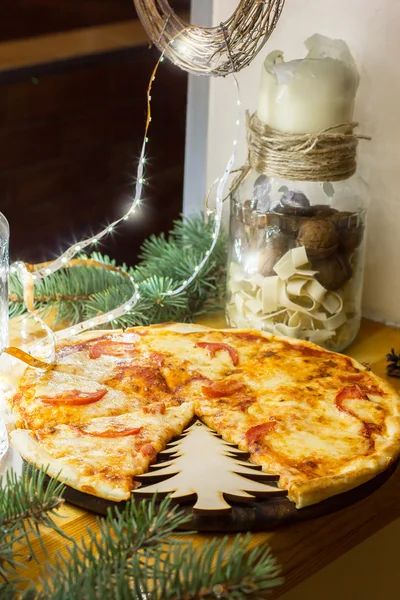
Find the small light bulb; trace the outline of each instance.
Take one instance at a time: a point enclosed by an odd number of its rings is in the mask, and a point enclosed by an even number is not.
[[[123,217],[123,221],[124,219],[125,221],[129,219],[129,216],[127,215]]]
[[[139,293],[138,292],[136,296],[138,300],[139,298],[140,300],[140,296],[141,297]]]
[[[141,160],[142,164],[145,164],[146,160],[145,158],[142,158],[142,162]]]
[[[36,280],[37,278],[37,276],[33,274],[32,277],[33,280]]]
[[[240,125],[240,120],[237,120],[236,123],[236,125]]]
[[[62,257],[61,260],[62,263],[64,264],[68,262],[68,259],[66,257]]]
[[[78,244],[75,248],[76,251],[80,251],[81,250],[81,246],[79,245]]]
[[[187,285],[188,284],[188,280],[184,280],[182,283],[183,285]]]
[[[51,274],[52,272],[53,271],[49,268],[46,268],[45,272],[48,274]]]
[[[93,244],[96,244],[98,241],[95,237],[92,241]]]
[[[111,315],[107,315],[109,316],[107,317],[109,321],[112,321],[114,319],[114,315],[113,314],[109,314]]]
[[[112,232],[113,231],[113,227],[111,226],[107,228],[107,232]]]
[[[160,61],[161,62],[165,61],[164,60],[164,56],[161,56]]]
[[[147,143],[149,142],[149,138],[147,136],[145,139],[146,144]]]
[[[196,273],[199,269],[199,266],[195,266],[194,270]]]
[[[129,304],[125,306],[125,311],[128,312],[131,310],[131,305]]]
[[[241,105],[241,101],[239,99],[237,102],[238,107],[239,106]]]
[[[72,335],[76,335],[77,334],[77,330],[76,329],[72,329],[71,332]]]
[[[233,140],[235,141],[233,143],[235,147],[237,144],[237,140]]]
[[[139,184],[143,184],[144,183],[144,179],[142,178],[139,179]]]

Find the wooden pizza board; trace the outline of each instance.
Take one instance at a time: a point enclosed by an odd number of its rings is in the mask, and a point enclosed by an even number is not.
[[[244,505],[232,502],[232,509],[229,513],[221,515],[207,515],[193,514],[192,505],[181,504],[181,508],[192,518],[181,528],[188,531],[225,533],[269,531],[290,523],[317,518],[340,510],[357,503],[377,490],[390,478],[396,469],[397,463],[368,482],[348,492],[333,497],[318,504],[300,509],[296,509],[295,504],[286,497],[278,497],[265,500],[258,500]],[[124,506],[124,502],[117,503],[80,492],[67,486],[64,495],[66,501],[76,506],[100,515],[106,515],[108,509],[118,507],[121,511]]]
[[[138,503],[141,498],[150,497],[157,491],[160,498],[171,492],[184,511],[190,518],[183,528],[203,532],[232,532],[270,530],[291,522],[316,518],[340,510],[361,500],[382,486],[396,469],[396,464],[363,485],[314,505],[297,510],[295,505],[277,485],[277,477],[263,473],[250,463],[235,446],[228,444],[199,421],[195,421],[182,435],[171,442],[165,451],[159,453],[156,463],[151,467],[149,474],[136,477],[143,485],[132,493]],[[67,502],[104,516],[108,509],[118,506],[122,510],[125,502],[117,503],[87,494],[66,486],[64,497]]]

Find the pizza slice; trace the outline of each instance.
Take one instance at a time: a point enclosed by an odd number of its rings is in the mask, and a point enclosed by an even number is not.
[[[325,351],[311,344],[275,339],[274,343],[281,346],[279,352],[263,351],[260,343],[257,363],[242,363],[240,370],[218,381],[202,385],[202,397],[196,400],[196,414],[227,441],[238,445],[240,449],[249,453],[252,462],[261,466],[266,472],[278,475],[280,487],[287,490],[290,499],[300,508],[353,488],[367,481],[383,470],[400,454],[400,400],[388,384],[351,359]]]
[[[47,471],[50,476],[55,477],[72,487],[86,493],[110,500],[117,501],[128,499],[132,490],[138,486],[135,476],[146,472],[158,453],[173,437],[178,436],[193,418],[193,406],[185,405],[169,409],[163,414],[145,413],[141,411],[110,417],[93,418],[90,422],[78,425],[62,424],[35,430],[16,429],[10,435],[12,444],[27,462]]]

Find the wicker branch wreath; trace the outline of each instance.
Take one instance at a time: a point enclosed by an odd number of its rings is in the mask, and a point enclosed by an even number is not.
[[[185,70],[197,75],[225,76],[233,72],[237,72],[249,65],[268,40],[279,19],[285,0],[241,0],[233,15],[219,26],[211,28],[195,26],[185,23],[170,7],[168,0],[133,0],[138,14],[152,42],[175,64]]]

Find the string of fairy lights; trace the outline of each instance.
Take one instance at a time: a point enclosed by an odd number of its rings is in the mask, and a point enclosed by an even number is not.
[[[53,362],[55,358],[55,339],[63,339],[104,324],[113,322],[127,313],[132,311],[140,298],[140,293],[137,285],[131,276],[127,276],[132,286],[132,294],[130,298],[118,307],[75,325],[54,333],[37,313],[34,307],[34,295],[35,283],[50,276],[62,268],[67,267],[69,262],[80,252],[89,246],[94,246],[104,237],[114,231],[117,226],[131,217],[143,201],[143,191],[145,184],[146,149],[149,141],[148,134],[152,119],[151,108],[151,93],[159,66],[164,62],[164,51],[157,62],[151,75],[147,91],[147,115],[144,136],[138,164],[134,197],[129,209],[124,215],[110,224],[95,235],[73,244],[57,258],[44,266],[27,265],[26,263],[19,261],[11,265],[10,271],[19,275],[23,284],[25,305],[30,316],[34,318],[46,332],[48,352],[45,359]],[[207,209],[208,216],[214,215],[214,231],[212,235],[212,243],[201,261],[195,267],[191,276],[174,289],[166,291],[163,295],[174,296],[179,294],[191,284],[208,261],[215,247],[221,230],[223,206],[223,194],[225,186],[231,173],[236,156],[236,152],[242,117],[242,113],[239,84],[235,75],[233,77],[237,94],[238,116],[236,123],[236,132],[231,155],[227,163],[223,174],[218,181],[216,193],[215,209]],[[29,348],[27,352],[31,353],[39,348],[43,349],[43,342]],[[22,328],[29,323],[26,317],[22,324]]]

